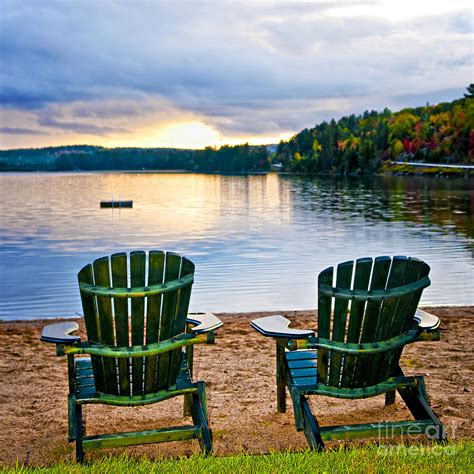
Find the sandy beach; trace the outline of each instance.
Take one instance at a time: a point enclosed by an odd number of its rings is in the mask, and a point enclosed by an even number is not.
[[[307,447],[304,435],[295,431],[291,406],[286,414],[276,414],[274,341],[259,335],[248,326],[252,319],[269,313],[235,313],[217,314],[226,324],[219,330],[216,345],[196,347],[194,380],[206,380],[211,425],[214,432],[214,454],[227,455],[241,452],[264,453],[276,450],[301,450]],[[73,457],[74,445],[67,442],[67,359],[56,357],[54,345],[43,343],[39,340],[41,329],[52,321],[0,322],[0,465],[12,465],[17,461],[31,465],[48,464]],[[473,419],[474,405],[472,381],[474,373],[473,335],[470,329],[474,320],[474,307],[438,307],[426,309],[441,318],[442,340],[434,343],[417,343],[407,347],[402,358],[402,366],[407,374],[424,374],[432,405],[446,426],[448,437],[452,439],[472,438],[474,433]],[[190,423],[182,417],[182,397],[150,406],[137,408],[121,408],[88,405],[85,410],[88,434],[117,431],[129,431]],[[316,412],[321,424],[338,424],[386,420],[409,419],[410,415],[398,396],[395,405],[385,408],[383,395],[370,399],[350,402],[318,396]],[[152,457],[170,457],[188,455],[199,451],[197,440],[135,447],[112,451]],[[314,327],[316,311],[279,312],[292,320],[294,327]],[[103,451],[87,453],[88,459],[104,455]],[[80,322],[82,335],[85,329]]]

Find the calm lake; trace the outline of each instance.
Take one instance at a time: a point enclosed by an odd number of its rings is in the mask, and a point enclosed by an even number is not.
[[[407,255],[419,257],[430,263],[432,286],[424,292],[422,304],[474,304],[474,181],[467,179],[446,179],[407,177],[373,177],[361,179],[288,176],[269,174],[265,176],[227,176],[195,174],[123,173],[2,173],[0,177],[0,319],[11,320],[71,316],[81,312],[76,273],[85,264],[100,256],[124,250],[161,249],[183,253],[195,262],[197,270],[190,308],[195,311],[237,311],[307,309],[316,307],[316,279],[319,272],[330,265],[362,256]],[[100,209],[99,202],[113,197],[134,200],[134,209]]]

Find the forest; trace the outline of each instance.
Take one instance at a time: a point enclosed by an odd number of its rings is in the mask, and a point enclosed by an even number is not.
[[[352,115],[328,122],[323,122],[310,129],[304,129],[287,141],[281,141],[272,160],[282,164],[284,170],[302,173],[313,173],[328,172],[338,174],[367,174],[379,171],[386,161],[409,161],[450,164],[474,164],[474,84],[471,84],[463,98],[449,102],[414,108],[407,108],[395,113],[387,109],[381,112],[366,111],[361,115]]]
[[[360,115],[349,115],[336,120],[326,121],[301,131],[286,141],[282,141],[276,146],[269,145],[253,146],[246,144],[233,146],[209,147],[199,150],[164,148],[108,148],[84,145],[28,149],[0,150],[0,171],[66,171],[115,170],[180,170],[210,173],[237,173],[264,172],[270,170],[272,165],[277,165],[281,171],[297,173],[324,173],[353,175],[378,173],[390,161],[413,161],[423,163],[458,164],[474,164],[474,84],[471,84],[462,98],[449,102],[404,109],[394,113],[386,108],[382,112],[366,111]]]

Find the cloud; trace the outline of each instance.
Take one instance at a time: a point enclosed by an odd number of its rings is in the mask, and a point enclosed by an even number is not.
[[[360,2],[160,2],[105,2],[15,1],[3,0],[3,13],[0,20],[0,53],[3,59],[0,74],[0,100],[3,125],[10,127],[9,115],[24,110],[34,122],[17,123],[18,128],[44,129],[65,139],[79,133],[100,137],[134,134],[137,128],[153,127],[174,120],[198,119],[229,137],[277,134],[294,131],[348,113],[358,113],[366,109],[414,105],[412,99],[420,100],[419,104],[458,97],[472,79],[472,27],[467,20],[471,10],[461,9],[467,2],[419,2],[409,15],[390,1]]]
[[[116,128],[105,126],[100,126],[88,123],[68,122],[62,122],[46,116],[41,116],[38,121],[38,124],[43,127],[49,127],[66,130],[82,134],[101,136],[106,136],[112,133],[131,133],[127,130],[122,128]]]
[[[4,127],[0,127],[0,132],[1,134],[12,135],[42,135],[46,133],[40,130],[28,128],[20,128]]]

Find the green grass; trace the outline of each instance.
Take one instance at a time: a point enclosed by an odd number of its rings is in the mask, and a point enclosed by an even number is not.
[[[184,473],[188,474],[201,473],[300,473],[323,472],[416,473],[445,473],[449,472],[464,473],[474,473],[474,441],[461,441],[456,443],[442,444],[402,446],[404,445],[382,446],[372,445],[348,449],[328,450],[322,453],[308,451],[296,453],[283,452],[266,455],[244,455],[221,457],[194,455],[189,458],[153,460],[146,458],[135,458],[124,455],[106,456],[92,462],[81,465],[72,462],[56,464],[50,467],[26,467],[18,465],[3,472],[22,473],[102,473]]]
[[[417,166],[413,166],[406,164],[393,164],[387,163],[382,166],[380,171],[394,174],[397,173],[413,175],[441,175],[462,176],[466,175],[473,176],[474,174],[474,170],[467,169],[460,169],[444,167],[432,167],[428,166],[424,167]]]

